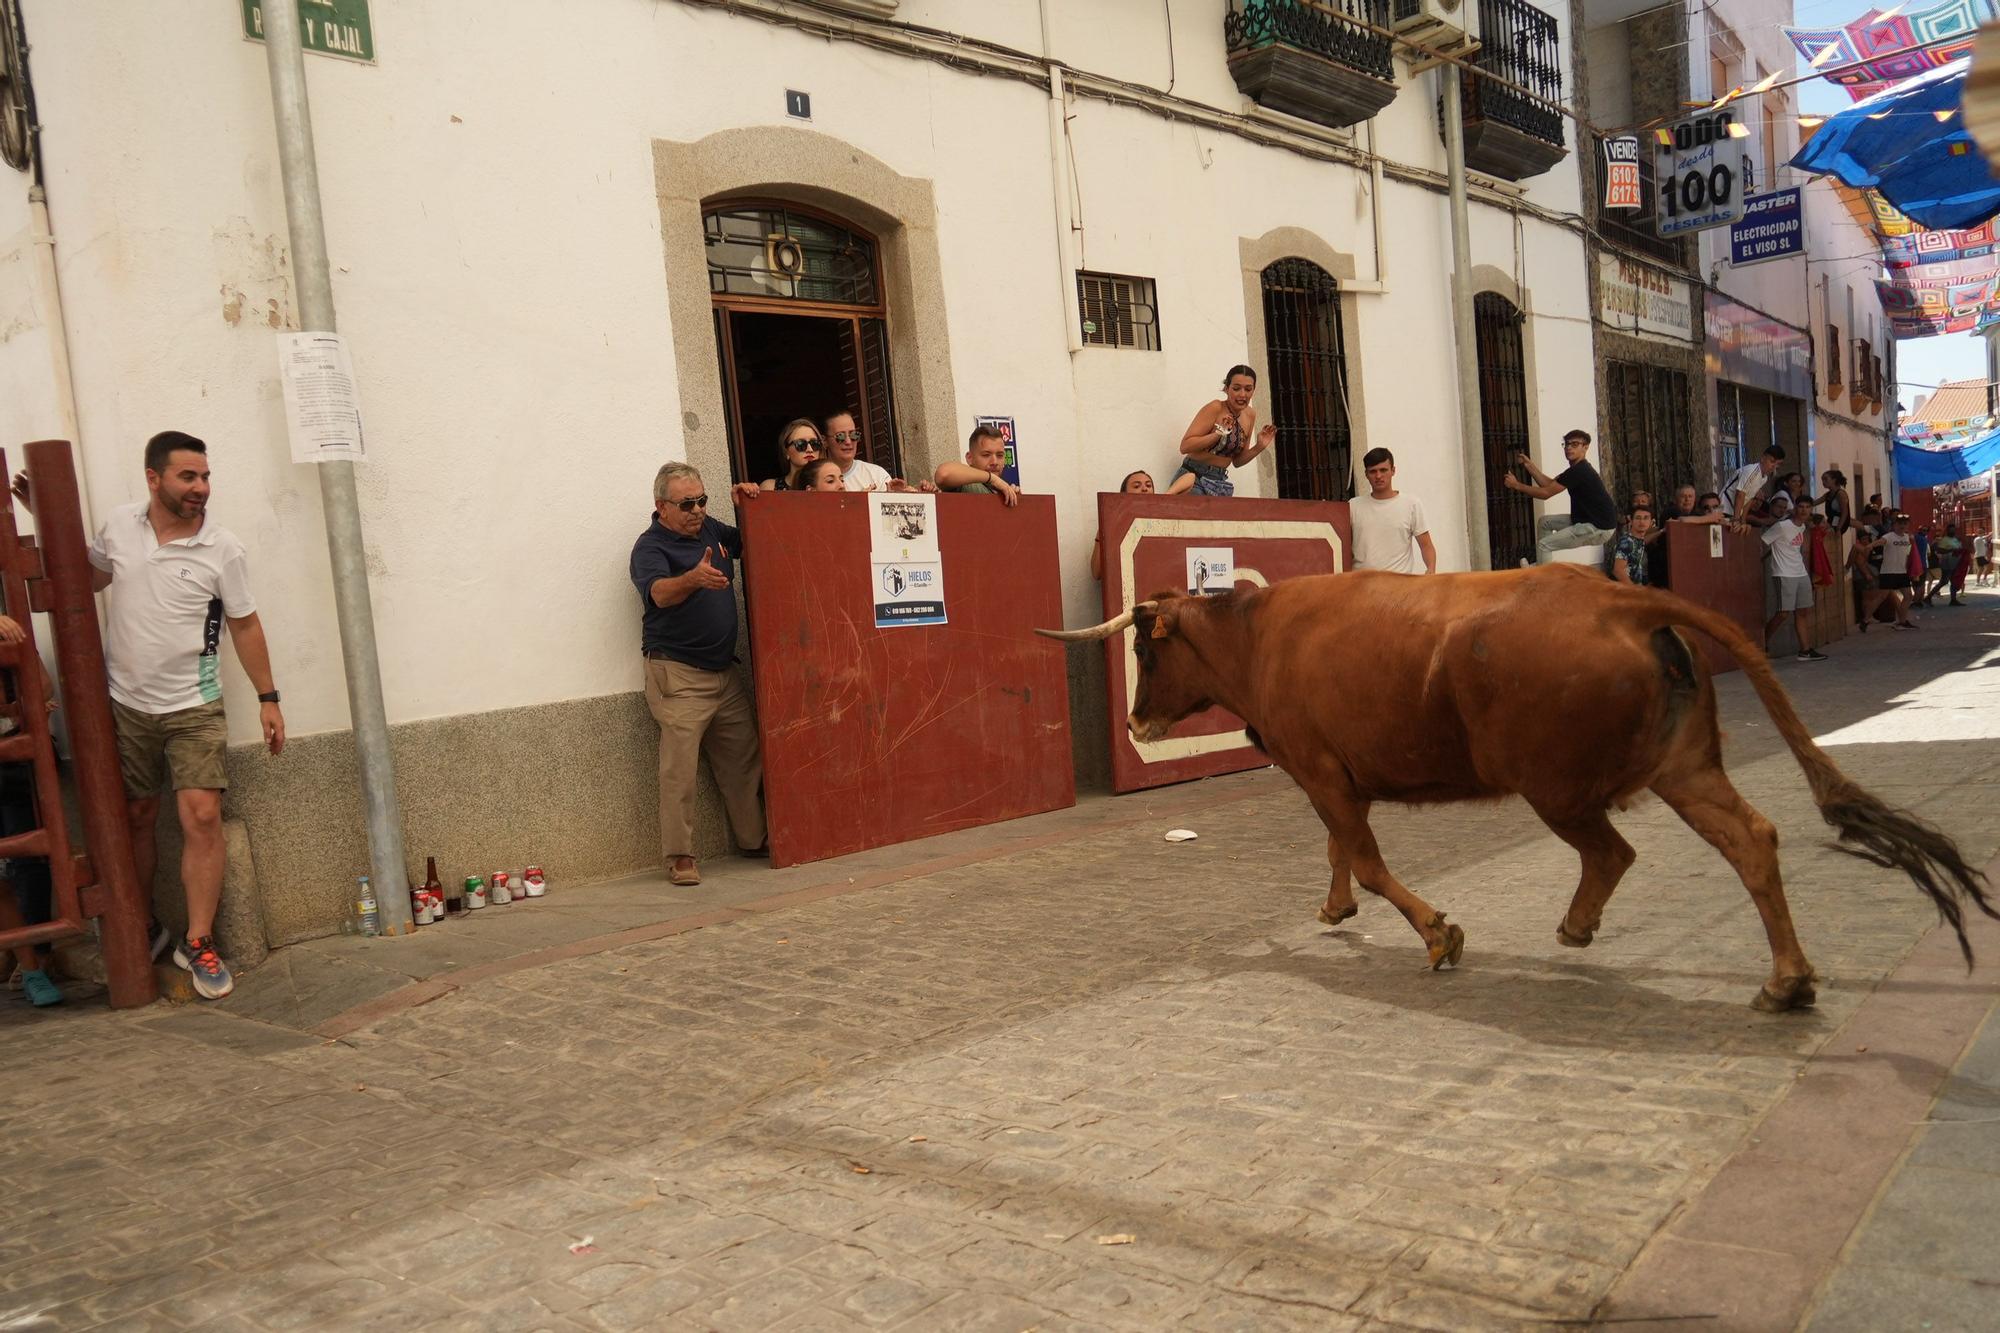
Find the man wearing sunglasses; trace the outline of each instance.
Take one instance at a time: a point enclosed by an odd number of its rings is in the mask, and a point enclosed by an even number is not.
[[[879,490],[897,492],[916,490],[928,492],[937,490],[929,480],[914,487],[873,462],[857,457],[863,436],[852,413],[844,411],[829,416],[825,423],[826,456],[841,464],[844,489],[851,492]]]
[[[755,720],[748,695],[734,669],[738,617],[733,589],[734,562],[743,552],[739,530],[708,516],[708,496],[699,472],[689,464],[676,462],[662,466],[654,481],[655,514],[631,551],[630,576],[642,599],[645,700],[661,731],[658,759],[661,845],[670,883],[682,887],[701,883],[693,846],[698,754],[707,756],[737,842],[747,855],[766,855],[767,833],[760,792],[762,775]],[[759,487],[746,483],[734,487],[740,503],[760,495]]]

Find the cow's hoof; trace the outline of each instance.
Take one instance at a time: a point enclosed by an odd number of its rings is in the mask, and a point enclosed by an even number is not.
[[[1564,946],[1574,948],[1581,948],[1588,947],[1594,939],[1594,931],[1587,931],[1580,936],[1571,934],[1566,927],[1566,923],[1559,923],[1557,933],[1559,943]]]
[[[1813,1007],[1816,1003],[1816,977],[1810,974],[1801,977],[1785,978],[1775,983],[1766,983],[1752,1002],[1752,1007],[1758,1011],[1774,1013]]]
[[[1318,910],[1317,918],[1320,922],[1330,926],[1337,925],[1358,914],[1358,905],[1350,903],[1337,913],[1330,913],[1324,905]]]
[[[1443,929],[1443,938],[1428,947],[1432,970],[1440,970],[1446,967],[1456,968],[1463,950],[1465,937],[1462,929],[1454,924],[1446,924],[1440,916],[1437,922]]]

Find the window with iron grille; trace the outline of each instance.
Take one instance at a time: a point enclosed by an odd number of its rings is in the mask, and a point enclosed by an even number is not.
[[[1822,351],[1827,370],[1827,392],[1831,394],[1842,386],[1842,353],[1843,345],[1838,325],[1830,323],[1826,326],[1826,336]]]
[[[26,74],[21,48],[18,42],[17,7],[15,0],[0,0],[0,161],[24,171],[30,166],[30,139]]]
[[[1274,453],[1280,499],[1346,500],[1353,495],[1349,394],[1338,283],[1329,272],[1302,258],[1286,258],[1264,268],[1261,277],[1267,356],[1266,399],[1270,422],[1276,426]]]
[[[748,206],[708,212],[704,218],[711,295],[785,299],[853,305],[877,305],[875,244],[870,238],[823,217],[783,206]]]
[[[1659,499],[1683,483],[1694,483],[1699,491],[1711,489],[1706,459],[1696,459],[1690,425],[1690,380],[1685,373],[1665,367],[1613,361],[1607,363],[1607,400],[1603,405],[1604,436],[1601,449],[1605,478],[1621,506],[1636,492],[1646,490]],[[1719,405],[1718,432],[1725,461],[1742,456],[1742,409],[1734,385],[1718,385]]]
[[[1159,324],[1154,280],[1142,277],[1078,271],[1077,284],[1082,340],[1084,345],[1156,351],[1160,349]]]

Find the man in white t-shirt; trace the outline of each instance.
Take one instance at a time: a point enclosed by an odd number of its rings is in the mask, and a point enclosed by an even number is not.
[[[1764,637],[1767,644],[1788,613],[1793,616],[1798,645],[1798,660],[1815,662],[1829,659],[1812,646],[1810,617],[1815,605],[1815,590],[1805,562],[1806,530],[1792,518],[1790,496],[1780,492],[1771,497],[1769,504],[1772,521],[1762,534],[1778,593],[1778,609],[1767,624]]]
[[[237,536],[205,518],[211,477],[204,441],[177,431],[155,434],[144,450],[149,500],[111,509],[89,548],[94,590],[108,590],[105,657],[138,882],[150,898],[157,859],[155,835],[161,786],[171,777],[184,844],[180,868],[188,915],[186,936],[173,947],[174,962],[191,973],[196,992],[209,1000],[223,997],[234,982],[211,937],[223,879],[222,791],[227,787],[227,732],[219,670],[221,632],[226,623],[240,663],[258,692],[264,741],[274,756],[284,748],[285,728],[264,635],[249,585],[245,549]],[[31,505],[25,475],[15,481],[15,494]]]
[[[829,416],[825,422],[824,436],[827,442],[827,456],[841,465],[843,486],[847,492],[884,491],[935,491],[935,486],[927,481],[914,488],[878,465],[857,456],[863,436],[851,412],[841,411]]]
[[[1786,454],[1782,446],[1773,443],[1765,449],[1758,460],[1739,469],[1723,487],[1722,496],[1727,513],[1740,523],[1748,519],[1751,502],[1762,492]]]
[[[1364,473],[1371,492],[1350,502],[1355,568],[1409,574],[1417,573],[1414,552],[1421,552],[1424,573],[1436,573],[1436,554],[1420,503],[1412,496],[1403,495],[1393,488],[1395,465],[1390,449],[1377,447],[1363,456]]]

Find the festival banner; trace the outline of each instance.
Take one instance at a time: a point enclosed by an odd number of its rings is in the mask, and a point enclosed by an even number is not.
[[[1979,24],[2000,16],[1994,0],[1949,0],[1918,12],[1902,12],[1902,5],[1886,10],[1871,9],[1861,18],[1840,28],[1783,27],[1797,51],[1812,69],[1829,71],[1822,77],[1846,89],[1855,102],[1914,76],[1970,55]]]

